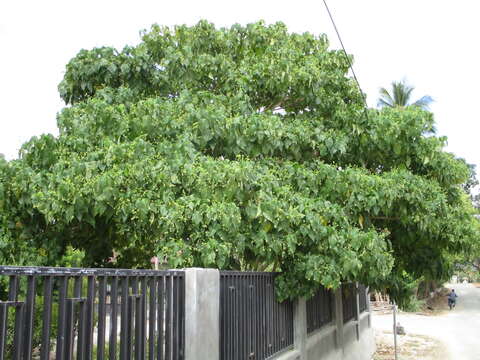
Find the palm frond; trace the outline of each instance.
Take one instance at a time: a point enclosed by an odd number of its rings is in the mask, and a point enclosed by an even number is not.
[[[394,100],[386,88],[380,88],[379,93],[380,91],[380,97],[378,101],[377,106],[382,107],[393,107],[394,105]]]
[[[395,105],[398,106],[403,107],[408,106],[409,100],[411,96],[412,90],[413,92],[413,87],[409,86],[402,81],[398,82],[392,82],[392,87],[394,95]]]
[[[412,106],[416,106],[421,108],[425,110],[427,110],[429,109],[429,105],[435,100],[430,96],[426,95],[421,98],[413,103]]]
[[[423,109],[428,110],[429,106],[433,101],[432,97],[428,96],[424,96],[412,104],[410,102],[411,97],[414,87],[409,85],[404,81],[393,81],[391,84],[391,94],[386,88],[380,88],[379,92],[380,96],[377,103],[377,106],[382,107],[400,107],[417,106]]]

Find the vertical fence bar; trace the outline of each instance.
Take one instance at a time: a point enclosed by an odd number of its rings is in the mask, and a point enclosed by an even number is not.
[[[156,277],[152,277],[148,279],[149,295],[149,304],[148,327],[148,360],[154,360],[155,356],[155,329],[156,321],[155,323],[156,313]]]
[[[94,322],[94,312],[95,290],[95,276],[88,276],[87,285],[86,313],[85,329],[86,333],[85,340],[85,360],[92,360],[93,348],[93,337],[95,325]]]
[[[241,284],[238,277],[232,277],[229,279],[232,285],[232,295],[230,300],[232,312],[235,315],[231,317],[237,322],[238,326],[234,327],[231,327],[231,338],[233,358],[235,359],[239,359],[243,356],[245,356],[245,351],[246,337],[238,338],[238,332],[242,333],[244,331],[244,327],[246,320],[243,314],[243,302],[241,297],[244,294],[241,290]],[[232,324],[236,324],[233,321]]]
[[[133,320],[134,326],[135,338],[134,351],[134,355],[133,357],[137,360],[141,360],[142,351],[141,350],[141,343],[143,342],[142,335],[142,323],[141,325],[142,317],[141,310],[142,304],[141,293],[139,293],[139,282],[136,276],[133,281],[133,295],[135,295],[133,302],[135,315]]]
[[[226,276],[226,281],[227,286],[226,293],[227,299],[225,308],[225,312],[228,320],[226,324],[228,331],[228,335],[225,347],[227,351],[228,356],[233,359],[236,360],[240,354],[239,343],[234,340],[234,333],[235,329],[231,326],[229,324],[237,323],[239,328],[241,325],[238,319],[238,309],[236,306],[236,296],[237,292],[236,285],[233,278],[227,275]],[[231,309],[231,312],[227,311],[227,309]]]
[[[134,307],[136,299],[134,296],[129,296],[127,302],[128,300],[128,308],[127,329],[127,359],[132,359],[132,350],[134,342],[135,339],[132,339],[133,333],[132,328],[134,324],[134,315],[135,307]]]
[[[268,287],[268,278],[267,274],[263,274],[262,279],[261,285],[262,289],[261,295],[263,299],[262,308],[262,318],[263,334],[264,332],[263,338],[262,336],[263,340],[262,349],[263,347],[262,356],[265,358],[269,357],[271,352],[270,351],[270,341],[269,334],[271,325],[269,321],[269,311],[268,292],[269,288]]]
[[[17,304],[15,306],[14,335],[13,344],[12,359],[15,360],[20,359],[21,351],[21,334],[22,310],[23,308]],[[9,277],[9,289],[8,300],[11,302],[18,302],[19,281],[19,277],[14,275]],[[8,327],[8,307],[7,309],[7,316],[6,314],[7,325]]]
[[[181,323],[182,311],[181,307],[182,303],[181,292],[182,280],[183,280],[181,276],[177,274],[176,280],[177,284],[177,296],[175,302],[175,318],[176,316],[175,323],[176,329],[175,333],[177,352],[177,358],[181,358],[182,353],[181,352],[182,348],[181,347],[181,334],[182,328]]]
[[[235,327],[230,326],[230,334],[231,348],[232,358],[236,360],[242,358],[240,357],[245,356],[244,344],[246,343],[246,337],[238,338],[238,332],[242,333],[244,329],[244,325],[246,320],[243,314],[243,303],[241,297],[243,294],[240,287],[240,283],[238,278],[233,276],[228,278],[231,285],[230,301],[229,302],[232,315],[231,317],[232,321],[231,324],[239,324]]]
[[[65,347],[64,345],[65,350],[64,359],[67,360],[71,360],[73,357],[74,330],[74,302],[71,298],[66,300],[65,323],[66,321],[65,328]]]
[[[178,356],[178,339],[177,334],[178,326],[178,311],[177,307],[178,303],[178,285],[177,281],[178,279],[176,275],[172,275],[172,332],[172,358],[177,360]]]
[[[97,360],[103,360],[105,353],[105,336],[106,314],[106,293],[107,277],[102,275],[99,280],[98,314],[98,320],[97,343]]]
[[[250,300],[252,312],[251,317],[252,315],[251,328],[251,346],[250,351],[249,358],[254,358],[255,360],[258,355],[256,350],[257,346],[257,317],[258,309],[257,305],[256,288],[256,277],[251,276],[250,279],[250,295],[251,299]]]
[[[258,353],[257,358],[266,358],[264,353],[265,349],[264,344],[264,338],[263,334],[265,334],[264,329],[264,307],[265,303],[264,298],[264,277],[262,273],[258,278],[257,285],[258,290],[257,295],[259,298],[259,306],[258,329],[260,335],[258,339],[259,340]]]
[[[250,278],[248,275],[243,276],[245,280],[245,285],[246,293],[245,291],[244,311],[244,315],[248,319],[247,326],[247,334],[246,338],[247,342],[246,353],[245,352],[246,358],[250,358],[250,356],[252,345],[252,337],[253,315],[252,306],[253,308],[252,299],[252,288]]]
[[[242,321],[243,309],[243,302],[241,301],[241,297],[243,293],[241,288],[241,284],[238,278],[233,276],[229,276],[229,282],[231,285],[231,292],[229,293],[230,299],[229,303],[232,314],[231,319],[234,321],[230,324],[239,324],[235,327],[230,326],[230,344],[225,345],[230,348],[231,346],[232,358],[236,360],[241,358],[245,354],[244,349],[245,338],[238,339],[237,332],[243,332],[243,328],[245,323],[245,317]],[[228,309],[226,309],[226,310],[228,314]]]
[[[14,339],[12,359],[15,360],[21,360],[22,351],[23,329],[24,322],[25,305],[22,303],[18,303],[15,307],[15,322]]]
[[[76,276],[74,279],[73,297],[78,299],[82,297],[82,282],[83,278],[80,276]]]
[[[7,336],[7,329],[8,309],[7,304],[1,303],[0,304],[0,360],[4,360],[4,355]]]
[[[270,299],[269,278],[265,276],[265,288],[266,292],[265,296],[266,302],[266,322],[268,325],[266,336],[267,344],[267,349],[268,349],[267,353],[269,356],[272,355],[272,346],[273,348],[271,330],[273,323],[272,325],[270,306],[271,306],[270,301]]]
[[[240,342],[235,340],[235,328],[229,325],[236,323],[238,330],[243,324],[239,320],[239,309],[237,305],[237,298],[238,290],[237,285],[234,278],[230,276],[226,275],[227,282],[228,286],[228,292],[226,293],[227,299],[225,310],[225,312],[228,316],[228,321],[226,325],[228,328],[228,334],[227,341],[225,346],[228,350],[227,352],[232,359],[236,360],[241,355]],[[228,311],[229,308],[232,311]]]
[[[281,344],[280,339],[279,318],[278,303],[275,301],[273,289],[274,289],[273,282],[273,278],[272,280],[272,291],[271,298],[273,310],[274,322],[273,320],[274,330],[274,338],[275,340],[274,345],[274,349],[276,349],[280,348]]]
[[[77,306],[78,310],[78,314],[77,316],[78,320],[77,339],[77,356],[76,360],[84,360],[85,330],[86,308],[85,300],[82,297],[82,287],[83,277],[77,276],[74,281],[74,288],[73,295],[75,299],[77,299],[78,304]],[[74,313],[74,320],[75,318],[75,311]]]
[[[56,354],[56,360],[64,360],[65,348],[65,327],[66,305],[66,301],[68,286],[68,276],[61,276],[59,279],[59,294],[58,317],[57,335]]]
[[[171,276],[171,293],[169,297],[171,302],[170,303],[170,307],[171,311],[170,316],[170,355],[172,360],[173,360],[176,353],[175,352],[175,343],[174,339],[175,333],[175,307],[174,309],[175,303],[174,305],[175,297],[174,299],[175,293],[175,276],[173,273]]]
[[[180,359],[184,359],[185,357],[185,351],[184,347],[185,339],[185,275],[183,272],[180,278],[180,298],[179,302],[180,306],[180,315],[181,313],[180,320]]]
[[[269,299],[271,308],[272,320],[272,339],[273,351],[278,348],[278,339],[277,328],[278,330],[275,305],[273,288],[273,282],[271,282]]]
[[[141,342],[140,353],[141,351],[140,358],[142,360],[146,358],[146,353],[147,331],[147,281],[146,277],[142,277],[140,281],[141,295]]]
[[[50,344],[50,330],[52,307],[52,288],[53,278],[50,276],[46,276],[44,280],[43,306],[43,314],[42,335],[40,356],[40,360],[49,360]]]
[[[32,356],[32,343],[34,323],[35,296],[36,279],[32,276],[28,276],[27,281],[27,289],[25,311],[25,320],[24,343],[24,354],[23,358],[26,360],[30,360]]]
[[[128,277],[124,276],[122,280],[121,287],[122,287],[121,302],[121,336],[120,347],[121,345],[120,354],[120,360],[130,360],[128,357],[128,324],[129,326],[128,317],[128,310],[129,288],[129,284]]]
[[[165,327],[166,331],[165,336],[165,358],[170,360],[171,347],[172,343],[172,338],[171,340],[172,333],[171,329],[172,321],[171,317],[172,311],[172,303],[171,299],[172,293],[172,276],[168,275],[166,278],[166,289],[165,293],[166,297],[166,318]]]
[[[86,335],[87,312],[87,305],[86,300],[82,298],[78,303],[78,327],[77,350],[77,360],[83,360],[86,358],[85,347],[86,339],[87,333]]]
[[[165,294],[165,281],[166,277],[158,277],[158,294],[157,298],[158,300],[157,307],[158,305],[157,318],[158,333],[157,346],[157,360],[164,360],[164,318],[165,312],[164,314]]]
[[[110,318],[110,330],[109,353],[109,360],[116,360],[117,356],[116,346],[117,344],[117,329],[118,295],[118,277],[114,276],[112,279],[110,298],[110,305],[111,309]]]
[[[249,294],[248,277],[243,275],[236,280],[242,283],[238,285],[242,290],[241,295],[239,298],[241,302],[241,307],[242,311],[240,315],[241,319],[245,319],[243,324],[244,326],[243,333],[247,333],[244,339],[244,346],[242,350],[243,355],[246,359],[248,357],[250,346],[250,337],[248,333],[250,332],[250,314],[248,306]],[[235,337],[238,338],[238,333],[237,333]]]
[[[367,289],[365,285],[359,284],[358,286],[359,296],[359,300],[360,312],[363,312],[367,310]]]
[[[9,289],[8,300],[13,302],[17,301],[18,297],[19,280],[18,276],[17,276],[14,275],[9,277]]]

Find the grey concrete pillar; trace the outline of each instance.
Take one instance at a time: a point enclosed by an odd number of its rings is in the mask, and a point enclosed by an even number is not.
[[[360,300],[359,287],[359,283],[357,282],[355,282],[355,287],[356,305],[355,316],[356,326],[355,324],[356,330],[357,339],[359,342],[360,338],[360,306],[359,302]]]
[[[299,351],[300,355],[299,360],[307,360],[307,319],[306,302],[305,298],[300,298],[295,301],[294,310],[294,348]]]
[[[210,269],[191,268],[185,270],[185,360],[219,360],[220,312],[220,275],[218,270],[214,269]]]
[[[344,343],[343,318],[342,297],[341,286],[335,291],[334,296],[334,305],[335,309],[334,316],[335,314],[336,336],[336,348],[341,349],[343,353]]]
[[[370,295],[370,289],[368,286],[366,289],[366,300],[368,315],[368,327],[370,328],[372,327],[371,318],[371,312]]]

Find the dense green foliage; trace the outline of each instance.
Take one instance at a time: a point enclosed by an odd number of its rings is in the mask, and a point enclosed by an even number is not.
[[[347,74],[349,65],[341,52],[329,50],[325,36],[290,34],[282,23],[269,26],[259,23],[218,30],[204,21],[193,27],[179,26],[173,30],[154,26],[139,45],[118,51],[107,47],[81,51],[68,65],[59,91],[68,105],[58,116],[59,138],[48,135],[34,138],[23,146],[20,160],[2,164],[2,199],[1,218],[7,230],[1,238],[4,243],[23,244],[30,242],[53,258],[62,254],[69,245],[85,251],[85,265],[105,266],[114,253],[117,266],[146,267],[154,254],[168,267],[204,266],[230,269],[279,271],[279,294],[282,298],[311,293],[318,284],[336,288],[342,280],[357,280],[380,287],[401,276],[436,276],[446,271],[445,254],[467,249],[477,232],[470,203],[462,188],[470,173],[464,163],[442,149],[446,140],[433,136],[433,115],[418,108],[387,108],[364,113],[361,93]]]

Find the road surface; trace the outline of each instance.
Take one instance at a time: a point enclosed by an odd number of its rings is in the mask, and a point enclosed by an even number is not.
[[[438,339],[444,344],[447,350],[440,360],[480,360],[480,288],[476,288],[471,284],[454,284],[453,287],[458,295],[457,304],[455,309],[444,314],[436,316],[427,316],[402,313],[398,315],[397,320],[405,329],[407,333],[425,335]],[[392,315],[373,315],[373,327],[380,330],[392,330],[393,326]]]

